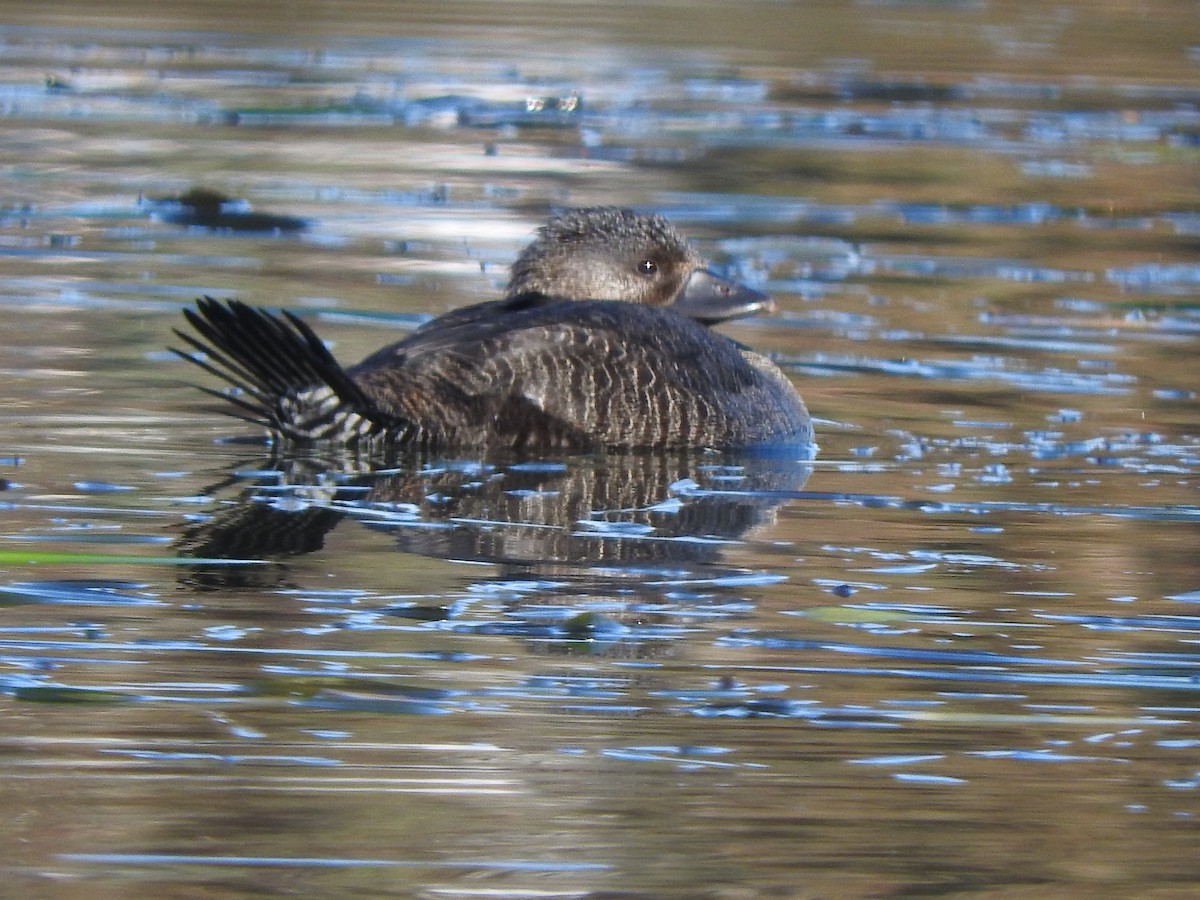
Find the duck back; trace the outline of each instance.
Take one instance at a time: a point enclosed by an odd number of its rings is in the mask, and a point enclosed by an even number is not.
[[[794,387],[769,360],[671,310],[617,302],[578,302],[563,301],[412,335],[347,370],[352,380],[388,416],[422,423],[430,441],[441,444],[574,449],[727,446],[811,441],[811,421]]]

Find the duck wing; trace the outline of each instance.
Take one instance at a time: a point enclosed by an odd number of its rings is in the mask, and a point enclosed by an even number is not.
[[[623,302],[565,302],[505,313],[499,320],[463,319],[458,325],[418,332],[368,358],[347,372],[384,414],[421,424],[426,441],[444,444],[585,449],[607,447],[732,446],[758,441],[791,426],[804,408],[785,378],[767,378],[737,344],[673,311]]]

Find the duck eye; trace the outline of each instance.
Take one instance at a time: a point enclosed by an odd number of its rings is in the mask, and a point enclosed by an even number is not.
[[[637,270],[640,275],[647,276],[651,276],[657,273],[658,267],[656,263],[652,260],[647,259],[642,261],[637,265]]]

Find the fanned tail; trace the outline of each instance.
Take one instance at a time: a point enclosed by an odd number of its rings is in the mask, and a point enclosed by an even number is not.
[[[378,410],[330,353],[322,341],[303,320],[284,310],[280,317],[232,298],[223,302],[207,296],[198,299],[195,310],[184,309],[184,316],[200,338],[175,328],[174,333],[192,350],[169,349],[225,382],[234,390],[200,389],[232,405],[229,414],[268,429],[276,438],[303,443],[321,441],[352,442],[379,437],[400,424]]]

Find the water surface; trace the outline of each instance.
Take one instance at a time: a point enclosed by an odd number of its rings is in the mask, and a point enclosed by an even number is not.
[[[215,5],[5,7],[0,28],[0,311],[0,479],[0,744],[8,876],[22,896],[215,897],[219,895],[601,897],[1192,896],[1200,885],[1196,849],[1200,788],[1200,505],[1198,101],[1199,30],[1191,4],[775,4],[638,6],[445,4],[302,4],[281,35],[278,16]],[[353,461],[276,455],[193,387],[203,376],[166,352],[182,306],[205,292],[300,312],[351,362],[444,310],[496,296],[514,256],[553,207],[628,204],[670,216],[718,266],[777,297],[781,313],[722,329],[775,357],[819,418],[816,461],[706,453],[558,458],[413,457],[376,472]],[[206,222],[171,200],[200,187],[238,200]]]

